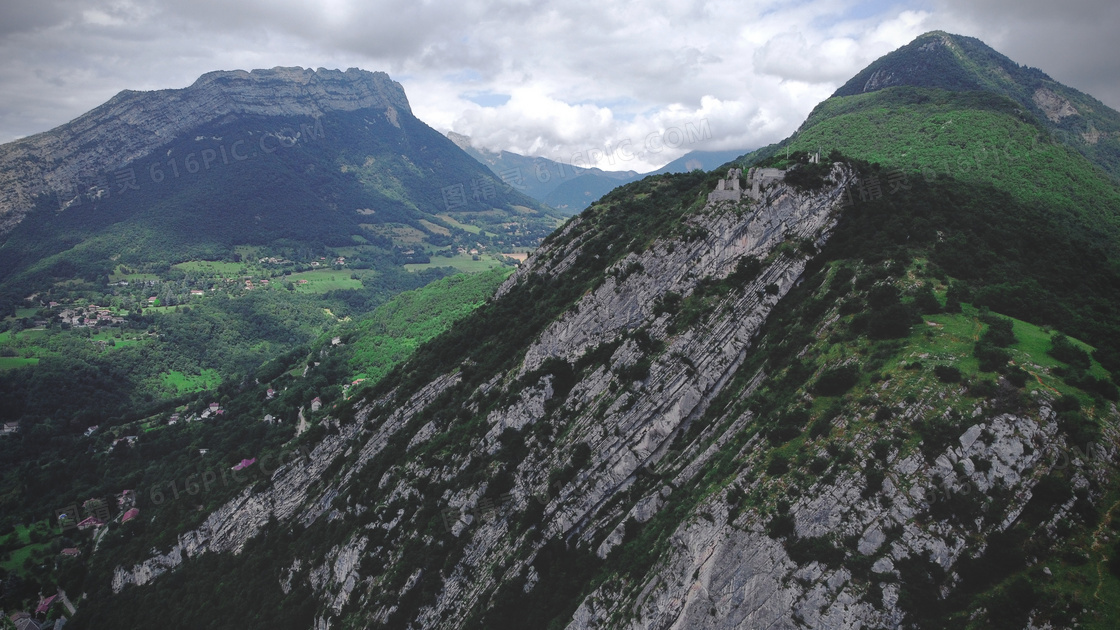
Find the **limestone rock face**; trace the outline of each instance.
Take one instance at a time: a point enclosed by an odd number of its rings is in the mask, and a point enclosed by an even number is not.
[[[544,503],[546,536],[565,535],[588,540],[598,532],[616,529],[619,515],[643,524],[654,516],[674,489],[669,484],[625,509],[601,512],[605,503],[628,488],[642,468],[656,465],[675,436],[704,410],[740,364],[768,312],[797,281],[805,266],[805,257],[780,255],[699,329],[672,338],[665,332],[665,316],[654,313],[654,302],[671,290],[687,297],[703,279],[726,277],[744,255],[765,258],[790,237],[823,243],[833,225],[840,186],[807,195],[777,183],[764,204],[739,205],[716,201],[687,221],[707,236],[659,241],[645,253],[625,257],[617,266],[638,262],[643,270],[620,281],[608,280],[529,343],[522,362],[513,375],[487,383],[486,390],[509,387],[516,378],[540,367],[548,357],[574,361],[596,344],[618,341],[639,327],[651,327],[652,335],[668,343],[640,390],[617,399],[598,417],[594,405],[620,383],[615,372],[599,369],[575,384],[564,407],[573,413],[571,436],[579,440],[550,444],[529,439],[529,454],[516,471],[509,510],[523,510],[531,500]],[[268,489],[255,493],[248,489],[208,517],[201,527],[181,535],[175,547],[131,568],[119,567],[113,581],[114,590],[149,582],[193,556],[209,552],[238,552],[271,518],[310,526],[330,509],[335,499],[356,483],[361,470],[381,452],[397,432],[410,426],[405,445],[414,452],[447,427],[427,422],[414,427],[409,422],[459,379],[452,373],[425,386],[405,404],[382,413],[386,400],[365,405],[357,414],[357,421],[326,437],[308,457],[277,470]],[[455,533],[466,541],[463,559],[446,575],[444,591],[420,616],[432,628],[436,619],[461,620],[482,590],[496,581],[484,568],[493,554],[521,558],[515,562],[528,571],[536,545],[523,540],[510,548],[506,514],[480,511],[487,483],[446,497],[447,505],[469,511],[454,523]],[[362,597],[361,576],[354,575],[347,550],[377,554],[386,565],[393,563],[396,550],[384,546],[368,551],[354,539],[340,543],[324,558],[293,558],[289,564],[314,567],[312,585],[334,612],[353,596]],[[496,451],[502,431],[526,431],[541,417],[554,393],[550,374],[521,390],[509,405],[489,412],[487,434],[476,444],[479,456]],[[577,442],[591,446],[586,470],[567,483],[548,487],[548,470],[564,466]],[[422,469],[403,461],[400,465],[403,478],[453,479],[470,461],[447,461],[438,469]],[[412,514],[381,509],[379,526],[394,531],[408,524]],[[691,455],[696,465],[678,473],[677,485],[691,477],[718,448],[717,444]],[[542,249],[509,282],[518,282],[535,273],[558,274],[556,265],[547,268],[535,263]],[[610,361],[619,366],[636,362],[639,349],[627,341]],[[386,483],[394,474],[382,480],[389,505],[397,497],[417,496],[415,489]],[[333,480],[319,478],[339,457],[346,461]],[[578,247],[568,254],[552,252],[561,267],[578,254]],[[852,175],[838,167],[836,180],[847,182]],[[212,77],[209,82],[236,81],[238,77]],[[660,391],[658,396],[637,396],[640,391]],[[690,357],[688,370],[679,357]]]
[[[124,90],[102,105],[60,127],[0,146],[0,236],[8,232],[23,219],[37,194],[71,189],[75,184],[152,154],[158,147],[210,121],[238,115],[280,116],[313,119],[333,111],[350,111],[374,107],[393,120],[399,112],[412,113],[402,86],[381,72],[374,73],[353,68],[346,71],[279,67],[268,70],[210,72],[187,88],[142,92]]]
[[[1042,110],[1050,121],[1056,123],[1069,116],[1078,115],[1077,111],[1069,101],[1048,88],[1044,87],[1039,87],[1034,93],[1032,97],[1033,102]]]
[[[297,520],[306,526],[318,519],[330,506],[337,493],[337,486],[331,485],[317,491],[313,488],[336,459],[348,456],[350,444],[365,438],[365,443],[356,460],[347,469],[343,484],[383,448],[390,437],[420,409],[430,403],[439,392],[455,382],[454,376],[437,380],[423,389],[376,428],[367,427],[365,422],[374,407],[386,404],[383,399],[358,411],[356,423],[339,427],[339,433],[327,436],[306,456],[279,467],[271,476],[271,484],[265,491],[256,493],[249,488],[208,516],[200,527],[180,535],[177,544],[170,549],[130,568],[116,567],[112,587],[116,593],[128,585],[142,585],[182,563],[183,559],[209,552],[226,552],[239,553],[271,518],[288,522]]]
[[[247,489],[166,550],[115,573],[113,589],[142,587],[201,553],[237,553],[272,519],[320,540],[302,540],[298,557],[279,557],[276,579],[285,591],[309,588],[320,603],[315,628],[371,627],[392,618],[411,628],[468,628],[500,593],[530,596],[549,585],[546,545],[560,545],[606,565],[635,552],[627,543],[640,528],[657,527],[663,544],[647,571],[605,579],[576,606],[567,629],[900,628],[907,620],[899,605],[902,570],[915,561],[934,563],[951,576],[962,559],[978,555],[986,538],[1009,527],[1030,500],[1033,487],[1056,466],[1073,466],[1075,487],[1100,487],[1108,466],[1084,466],[1071,452],[1045,399],[1008,413],[982,401],[942,449],[875,450],[882,428],[842,416],[833,421],[850,456],[821,475],[765,475],[770,449],[755,412],[726,399],[747,397],[768,382],[767,373],[741,371],[774,307],[803,279],[811,249],[829,240],[843,192],[855,173],[837,164],[822,189],[808,193],[774,179],[757,201],[710,201],[685,216],[684,225],[608,266],[605,277],[520,347],[524,351],[496,372],[463,376],[481,367],[468,360],[404,395],[357,403],[355,420],[328,433],[308,457],[281,467],[264,490]],[[494,300],[511,299],[517,284],[561,276],[584,252],[577,216],[512,275]],[[661,305],[671,293],[683,301],[698,296],[698,289],[735,278],[738,262],[749,255],[763,262],[756,274],[714,295],[690,324],[677,329]],[[998,506],[971,522],[931,518],[930,506],[949,495],[1001,496]],[[913,424],[938,413],[930,401],[906,402],[884,382],[876,395],[893,396],[895,416]],[[804,444],[811,459],[837,460],[820,440]],[[1054,530],[1073,508],[1072,500],[1042,526]],[[589,355],[598,358],[562,378],[556,364],[577,365]],[[712,470],[730,460],[730,472],[712,480]],[[415,549],[440,560],[417,565]],[[881,472],[881,483],[871,488],[870,470]],[[780,497],[769,504],[743,497]],[[643,362],[649,373],[628,369]]]

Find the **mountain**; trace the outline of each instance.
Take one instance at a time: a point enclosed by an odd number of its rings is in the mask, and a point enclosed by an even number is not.
[[[469,137],[451,132],[447,136],[458,146],[491,170],[509,185],[569,216],[583,210],[593,201],[617,186],[639,179],[643,176],[634,171],[605,171],[598,168],[586,168],[538,157],[528,157],[507,151],[494,152],[472,147]]]
[[[1120,114],[1089,95],[1058,83],[1039,69],[1022,66],[992,49],[976,38],[954,35],[938,31],[928,33],[873,63],[835,92],[834,98],[866,94],[898,86],[941,89],[956,92],[981,92],[1003,96],[1019,105],[1022,110],[1031,114],[1052,139],[1074,149],[1115,177],[1120,177]]]
[[[382,72],[280,69],[209,73],[184,90],[121,93],[104,105],[59,128],[0,147],[0,363],[0,422],[24,429],[0,460],[0,480],[15,492],[0,499],[0,512],[24,519],[26,498],[52,486],[22,483],[27,467],[40,460],[85,461],[80,440],[90,427],[112,429],[207,396],[216,401],[272,371],[276,361],[340,334],[398,295],[461,271],[509,270],[534,247],[560,222],[560,214],[509,188],[459,148],[412,115],[403,88]],[[364,351],[368,365],[338,373],[346,382],[381,373],[407,356],[416,343],[402,337]],[[425,331],[437,330],[448,314],[469,311],[477,302],[446,286],[447,295],[464,298],[440,315],[424,310],[413,323]],[[168,426],[166,417],[145,432]]]
[[[19,286],[20,299],[32,291],[35,283],[110,275],[119,264],[175,263],[225,255],[239,245],[275,247],[300,243],[352,248],[351,255],[370,259],[410,250],[426,257],[440,249],[485,246],[506,251],[534,245],[556,225],[555,213],[511,188],[413,115],[402,87],[383,73],[277,68],[264,70],[209,73],[185,89],[123,93],[66,125],[0,147],[0,283]]]
[[[650,174],[681,173],[693,170],[713,170],[743,155],[745,151],[693,151],[650,173],[640,174],[634,171],[605,171],[598,168],[582,168],[539,157],[532,158],[506,151],[493,152],[474,148],[467,136],[451,132],[447,136],[470,155],[488,167],[505,182],[537,200],[568,214],[576,214],[605,194],[619,186],[642,178]]]
[[[727,150],[723,151],[692,151],[658,169],[650,174],[681,173],[697,170],[711,171],[723,166],[750,151],[744,150]]]
[[[795,151],[827,153],[834,150],[879,164],[897,176],[906,173],[931,181],[940,178],[994,186],[1011,194],[1017,201],[1042,207],[1059,216],[1060,229],[1087,237],[1095,246],[1115,251],[1120,241],[1120,220],[1115,172],[1106,135],[1092,142],[1065,130],[1092,125],[1107,129],[1119,114],[1087,96],[1053,82],[1041,71],[1020,67],[974,39],[934,31],[877,61],[816,108],[790,139],[754,153],[745,161]],[[1046,90],[1067,97],[1083,111],[1054,121],[1031,99]],[[884,180],[883,185],[897,191],[898,185]]]
[[[51,540],[39,525],[13,531],[3,542],[28,558],[13,589],[26,602],[58,585],[85,594],[67,627],[168,627],[419,628],[1041,628],[1120,626],[1120,534],[1113,518],[1119,493],[1120,259],[1112,230],[1120,208],[1116,183],[1102,165],[1045,134],[1047,123],[1005,95],[946,78],[946,87],[899,85],[825,100],[792,138],[741,157],[742,171],[653,175],[614,189],[555,231],[479,306],[486,283],[450,286],[468,305],[429,336],[395,321],[405,302],[336,338],[325,335],[220,392],[221,419],[170,426],[167,409],[62,443],[83,459],[70,475],[65,459],[22,459],[21,509],[38,515],[92,496],[125,496],[99,533],[73,529]],[[395,354],[380,332],[427,340],[381,378],[349,381],[356,371]],[[51,448],[50,433],[22,426],[24,448]],[[124,522],[126,489],[134,489],[140,515]],[[186,413],[206,413],[208,399],[185,400]],[[81,561],[57,555],[70,546],[83,553]],[[22,542],[37,531],[44,549]]]

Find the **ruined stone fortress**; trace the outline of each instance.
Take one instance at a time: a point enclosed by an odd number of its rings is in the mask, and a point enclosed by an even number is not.
[[[737,202],[741,200],[744,193],[751,199],[757,202],[762,199],[762,189],[774,182],[780,180],[784,177],[785,171],[777,168],[761,168],[753,167],[748,170],[747,179],[748,190],[740,189],[740,180],[742,176],[742,170],[737,168],[729,169],[726,178],[720,179],[715,189],[708,196],[709,201],[729,200]]]

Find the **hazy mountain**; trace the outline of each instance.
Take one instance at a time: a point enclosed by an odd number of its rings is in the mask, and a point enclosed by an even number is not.
[[[598,168],[580,168],[543,158],[532,158],[506,151],[492,152],[471,147],[469,137],[451,132],[447,136],[468,153],[487,166],[504,181],[534,198],[568,214],[578,213],[600,197],[620,185],[634,181],[651,174],[682,173],[694,170],[712,170],[743,155],[746,150],[714,151],[693,151],[650,173],[641,174],[634,171],[605,171]]]
[[[711,171],[724,165],[749,152],[748,150],[727,150],[723,151],[692,151],[649,174],[678,173],[683,173],[695,170]]]
[[[81,478],[107,496],[121,489],[94,485],[102,478],[138,489],[143,518],[111,523],[96,545],[90,532],[71,534],[89,560],[50,572],[88,594],[69,627],[207,627],[380,628],[964,628],[1118,627],[1120,533],[1111,516],[1120,488],[1116,465],[1120,391],[1120,256],[1116,247],[1120,192],[1100,160],[1052,139],[1044,117],[979,80],[993,68],[990,53],[957,37],[933,32],[902,50],[930,62],[876,80],[943,73],[940,85],[891,84],[837,94],[820,105],[792,139],[745,155],[738,188],[725,171],[654,175],[614,189],[548,237],[484,304],[441,329],[406,359],[382,378],[347,385],[325,401],[309,397],[346,375],[356,347],[376,347],[414,299],[337,339],[323,338],[224,392],[228,417],[203,427],[165,427],[149,437],[141,421],[112,425],[117,433],[137,431],[137,450],[90,458]],[[62,463],[26,465],[29,488],[67,477]],[[283,412],[308,428],[295,438],[260,419]],[[111,437],[95,435],[74,450],[102,452]],[[478,304],[482,283],[462,288],[464,302]],[[26,498],[46,513],[47,497]],[[268,390],[291,392],[281,405]],[[203,436],[214,451],[195,454]]]
[[[598,168],[585,168],[538,157],[529,157],[506,151],[493,152],[472,147],[469,137],[452,132],[447,135],[458,146],[488,167],[508,185],[568,215],[575,214],[587,207],[590,203],[619,185],[640,179],[643,175],[633,171],[605,171]]]

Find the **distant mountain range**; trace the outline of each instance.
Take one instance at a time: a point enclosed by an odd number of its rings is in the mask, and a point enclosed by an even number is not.
[[[495,152],[473,147],[469,137],[451,131],[447,136],[458,146],[490,169],[504,181],[532,197],[566,214],[577,214],[603,195],[621,185],[655,174],[687,172],[693,170],[711,170],[731,161],[747,152],[746,150],[713,151],[693,151],[650,173],[638,173],[634,171],[608,171],[597,168],[583,168],[540,157],[529,157],[503,150]]]

